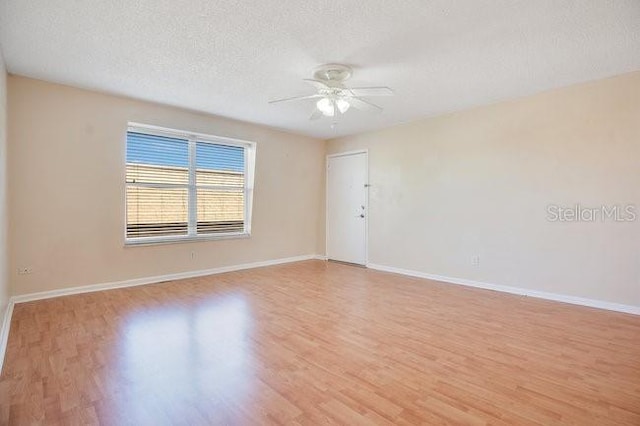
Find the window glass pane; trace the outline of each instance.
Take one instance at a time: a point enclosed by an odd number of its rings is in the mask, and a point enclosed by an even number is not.
[[[186,235],[188,231],[188,188],[153,188],[132,186],[128,185],[126,190],[127,204],[127,238],[178,235]]]
[[[183,139],[155,136],[132,132],[127,132],[127,152],[126,179],[128,183],[153,183],[188,184],[188,174],[189,156],[188,141]]]
[[[242,189],[230,190],[218,190],[199,188],[197,190],[197,233],[217,233],[244,232],[244,192]]]
[[[197,234],[244,232],[244,186],[245,182],[244,169],[245,148],[241,147],[221,145],[203,142],[196,142],[196,181],[198,186],[197,191]],[[201,186],[213,186],[218,188],[205,188]]]
[[[243,174],[245,166],[244,161],[244,147],[231,146],[202,142],[197,142],[196,147],[196,166],[198,170],[216,171],[221,173],[238,174]]]
[[[187,168],[189,164],[188,141],[184,139],[150,135],[133,132],[127,132],[127,163],[131,163],[157,165],[161,165]]]

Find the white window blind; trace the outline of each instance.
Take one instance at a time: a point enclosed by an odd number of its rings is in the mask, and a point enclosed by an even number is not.
[[[231,143],[224,139],[211,136],[136,126],[130,126],[127,136],[126,157],[126,240],[133,243],[200,238],[209,238],[248,235],[250,231],[250,210],[252,197],[254,145],[248,142],[235,141]]]

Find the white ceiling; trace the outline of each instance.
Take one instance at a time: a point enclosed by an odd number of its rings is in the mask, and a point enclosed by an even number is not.
[[[10,73],[164,103],[263,124],[321,138],[351,134],[553,88],[640,69],[640,0],[336,0],[111,0],[22,0],[0,0],[0,39]],[[310,93],[310,88],[300,80],[311,77],[314,67],[327,62],[349,63],[355,70],[349,85],[388,85],[396,91],[396,97],[374,99],[386,109],[379,115],[350,110],[332,130],[330,120],[308,121],[314,101],[274,105],[266,104],[269,99]]]

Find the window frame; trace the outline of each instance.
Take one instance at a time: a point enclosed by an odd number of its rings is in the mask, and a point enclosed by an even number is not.
[[[131,246],[178,243],[198,241],[248,238],[251,236],[251,226],[254,183],[256,144],[255,142],[163,127],[133,122],[129,122],[125,133],[124,144],[124,246]],[[187,184],[143,184],[138,186],[187,188],[188,198],[187,235],[173,235],[131,238],[127,236],[128,213],[127,196],[127,188],[132,184],[127,182],[126,178],[127,156],[127,141],[129,131],[154,136],[186,139],[188,143],[189,157],[189,179]],[[244,148],[244,229],[240,232],[197,234],[197,204],[196,157],[195,153],[198,142],[240,147]]]

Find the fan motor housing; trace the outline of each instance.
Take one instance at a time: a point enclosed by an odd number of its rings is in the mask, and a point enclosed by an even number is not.
[[[319,80],[328,82],[332,81],[337,82],[342,82],[347,80],[351,77],[352,73],[352,69],[348,66],[340,64],[326,64],[317,68],[314,73],[314,78]]]

